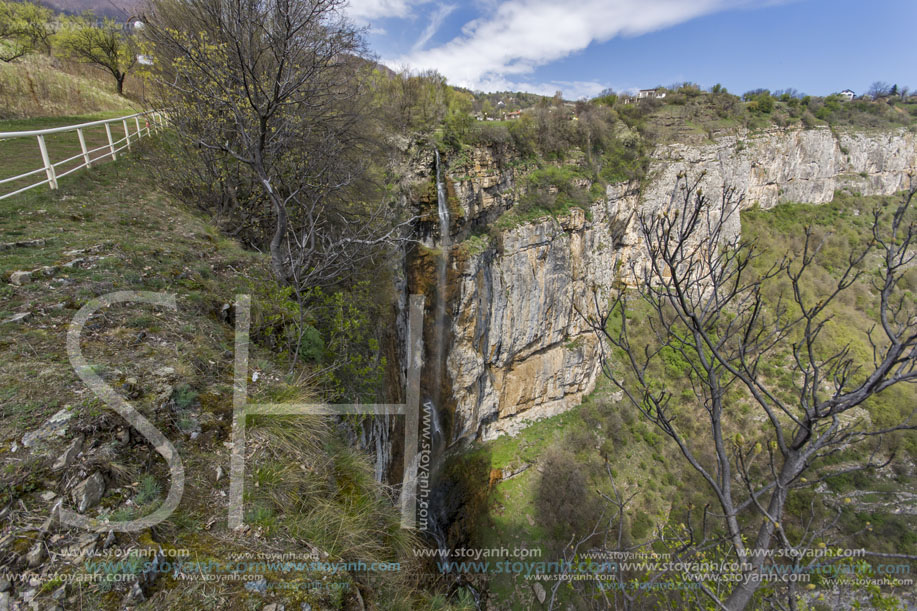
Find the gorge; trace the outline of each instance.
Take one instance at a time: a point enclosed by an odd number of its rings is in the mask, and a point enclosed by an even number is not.
[[[642,185],[632,182],[613,184],[585,210],[573,208],[563,214],[544,216],[481,233],[514,205],[525,189],[526,168],[495,147],[478,147],[459,163],[444,157],[449,204],[453,218],[450,234],[442,237],[448,263],[447,346],[442,383],[447,390],[441,409],[449,410],[450,440],[488,439],[515,433],[531,421],[557,414],[577,404],[594,388],[599,369],[595,339],[577,312],[591,308],[593,290],[604,296],[632,259],[642,255],[632,223],[637,212],[661,209],[680,173],[700,177],[702,189],[711,193],[731,185],[744,197],[742,207],[767,209],[783,202],[818,204],[830,201],[838,189],[868,195],[888,195],[907,189],[917,168],[917,137],[906,129],[870,132],[773,128],[757,133],[720,134],[711,141],[664,143],[653,152],[648,176]],[[738,218],[731,220],[738,231]]]

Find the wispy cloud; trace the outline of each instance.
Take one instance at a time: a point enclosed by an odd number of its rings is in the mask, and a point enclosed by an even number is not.
[[[460,35],[442,45],[429,49],[422,48],[430,38],[425,31],[411,52],[392,61],[392,65],[405,65],[420,69],[436,69],[445,75],[453,84],[476,89],[492,89],[495,84],[503,83],[510,84],[523,80],[539,66],[561,59],[586,48],[594,42],[604,42],[618,36],[635,36],[675,25],[700,16],[728,9],[773,4],[775,0],[581,0],[575,3],[562,4],[552,0],[506,0],[478,18],[465,24]],[[573,88],[585,91],[602,87],[596,83],[580,83]],[[548,82],[543,87],[554,86]]]
[[[430,0],[350,0],[345,10],[348,17],[358,24],[365,24],[375,19],[392,18],[405,18],[411,16],[415,7],[425,3]]]
[[[431,15],[430,20],[425,28],[415,43],[412,48],[412,54],[421,51],[440,28],[443,22],[457,7],[456,5],[445,4],[437,7]]]

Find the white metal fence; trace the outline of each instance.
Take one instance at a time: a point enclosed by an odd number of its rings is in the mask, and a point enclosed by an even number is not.
[[[43,166],[16,176],[0,178],[0,200],[46,184],[53,190],[58,188],[59,179],[82,168],[91,167],[93,163],[109,158],[115,160],[119,152],[130,148],[133,142],[162,129],[165,124],[164,116],[160,112],[149,111],[131,115],[68,126],[38,130],[11,132],[0,132],[0,141],[16,138],[36,137]],[[76,131],[80,146],[80,152],[68,158],[55,162],[51,161],[45,139],[47,135]],[[83,130],[103,125],[107,136],[107,143],[91,149],[87,148]],[[43,173],[46,178],[3,194],[4,185]],[[123,137],[116,139],[112,132],[112,125],[119,123],[123,130]],[[58,168],[80,159],[82,160],[75,166],[58,173]],[[132,123],[135,130],[132,134],[130,127]],[[141,117],[144,123],[141,127]]]

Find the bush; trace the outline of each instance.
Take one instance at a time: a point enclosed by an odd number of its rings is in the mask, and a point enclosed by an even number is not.
[[[535,503],[538,520],[552,537],[554,545],[563,545],[571,532],[581,533],[590,531],[601,513],[601,505],[596,496],[590,492],[588,480],[575,456],[564,448],[551,446],[543,456],[543,469]]]

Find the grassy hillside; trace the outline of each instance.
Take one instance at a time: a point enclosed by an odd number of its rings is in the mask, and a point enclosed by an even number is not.
[[[135,101],[140,99],[142,86],[138,79],[130,83],[126,92],[128,97],[117,96],[114,81],[107,73],[92,67],[80,65],[40,54],[31,54],[10,63],[0,62],[0,120],[35,117],[50,117],[70,115],[84,115],[103,111],[134,112],[140,110],[141,104]]]
[[[12,583],[12,600],[58,601],[67,608],[117,608],[126,603],[147,609],[259,609],[272,602],[288,608],[355,609],[368,605],[381,609],[430,608],[437,602],[411,589],[415,566],[407,551],[414,542],[412,534],[399,528],[399,516],[390,492],[374,482],[367,458],[344,443],[330,418],[267,418],[249,423],[246,492],[246,529],[231,532],[226,525],[232,406],[233,331],[231,305],[239,292],[253,295],[250,395],[252,401],[307,401],[315,397],[308,369],[290,371],[285,361],[261,345],[259,339],[272,336],[287,304],[272,286],[265,257],[242,249],[199,215],[160,191],[149,171],[147,154],[141,149],[128,158],[73,176],[58,192],[19,196],[0,202],[0,326],[0,469],[2,473],[0,567],[20,576],[33,567],[35,582]],[[59,499],[74,508],[80,482],[101,476],[105,493],[85,511],[89,517],[119,521],[146,515],[162,502],[171,484],[167,467],[149,443],[83,385],[69,365],[64,346],[68,324],[78,309],[95,297],[124,289],[176,294],[178,311],[128,304],[109,308],[92,317],[84,332],[81,348],[96,372],[174,442],[186,470],[185,492],[177,511],[164,523],[136,534],[93,535],[74,529],[42,528]],[[222,582],[207,581],[195,567],[144,573],[160,546],[166,555],[186,553],[185,562],[217,563],[233,561],[235,555],[279,552],[309,555],[323,562],[388,563],[375,570],[328,564],[303,568],[242,568]],[[33,271],[30,282],[10,283],[12,272]],[[71,463],[53,467],[66,448],[75,448]],[[133,577],[140,580],[142,595],[130,591]],[[102,581],[67,584],[72,577]],[[122,559],[121,565],[97,564]]]

